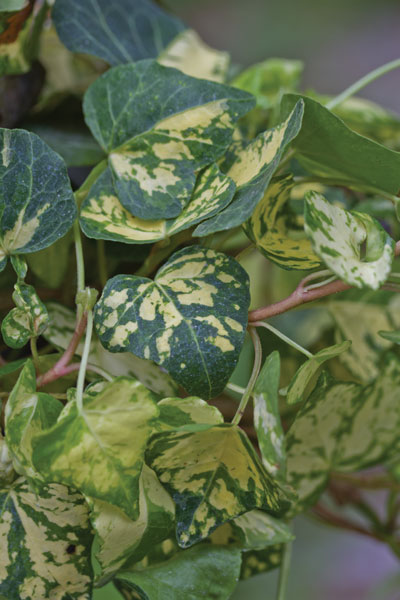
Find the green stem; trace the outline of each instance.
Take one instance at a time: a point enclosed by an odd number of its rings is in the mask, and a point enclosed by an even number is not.
[[[77,292],[82,292],[85,287],[85,269],[83,253],[82,242],[81,234],[78,220],[76,220],[74,224],[74,238],[76,259],[77,271]],[[78,320],[81,319],[83,312],[82,306],[78,306]]]
[[[36,370],[38,370],[39,366],[39,356],[37,348],[37,339],[36,337],[32,337],[31,339],[30,337],[30,347],[34,365]]]
[[[228,383],[227,385],[226,383],[226,389],[242,395],[245,393],[245,388],[242,387],[232,383]]]
[[[105,251],[105,244],[104,240],[97,240],[97,256],[99,276],[102,287],[105,287],[108,278],[107,267],[107,263]]]
[[[77,386],[77,390],[76,401],[79,412],[82,412],[83,408],[83,392],[85,379],[88,360],[90,349],[93,327],[93,312],[88,310],[87,317],[87,324],[85,340],[79,371],[78,375]]]
[[[330,100],[325,106],[331,111],[343,102],[380,77],[391,71],[400,67],[400,58],[398,58],[385,64],[372,71],[354,83],[337,96]]]
[[[312,358],[313,354],[298,344],[281,332],[272,326],[268,323],[265,323],[260,321],[255,322],[250,323],[250,327],[257,327],[261,326],[269,330],[289,345],[296,349],[302,353],[308,358]]]
[[[292,546],[292,541],[285,544],[283,552],[283,557],[280,569],[279,576],[277,596],[277,600],[285,600],[287,591],[291,560]]]
[[[252,392],[260,371],[262,359],[262,348],[259,336],[254,328],[250,328],[249,331],[253,342],[255,355],[254,358],[254,363],[252,373],[247,386],[241,399],[239,406],[235,415],[231,424],[238,425],[245,411],[248,402],[251,396]]]

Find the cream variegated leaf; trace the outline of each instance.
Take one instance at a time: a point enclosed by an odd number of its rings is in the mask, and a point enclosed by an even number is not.
[[[278,351],[274,351],[267,358],[263,366],[255,386],[253,395],[254,407],[254,424],[257,434],[258,442],[261,453],[263,464],[270,474],[280,480],[284,480],[285,476],[285,458],[284,435],[279,410],[279,399],[278,394],[280,379],[280,359]]]
[[[162,400],[157,404],[160,411],[159,419],[156,424],[156,431],[195,431],[207,428],[211,426],[220,424],[224,422],[223,416],[219,410],[198,397],[174,398],[170,397]]]
[[[317,267],[321,264],[321,260],[314,252],[310,240],[305,236],[303,228],[305,224],[288,210],[288,203],[293,185],[293,177],[285,175],[273,179],[267,189],[262,199],[258,204],[252,215],[244,225],[245,231],[263,255],[270,260],[282,267],[288,269],[312,269]]]
[[[174,521],[175,507],[171,498],[159,482],[154,472],[144,464],[140,479],[139,515],[136,520],[131,520],[119,509],[105,502],[88,498],[91,509],[91,519],[95,530],[99,538],[99,547],[96,557],[101,567],[100,581],[104,581],[120,570],[126,561],[139,562],[154,546],[170,536],[174,528]]]
[[[56,424],[44,433],[35,437],[33,441],[33,464],[47,482],[58,482],[70,486],[86,495],[112,504],[124,511],[130,518],[137,519],[139,514],[139,479],[143,464],[143,457],[146,445],[152,430],[153,421],[158,416],[158,410],[152,394],[136,380],[125,377],[118,377],[104,387],[98,395],[84,394],[82,409],[73,400],[64,408]]]
[[[36,135],[23,130],[0,129],[0,270],[5,267],[8,255],[31,253],[48,247],[67,232],[72,225],[76,216],[76,207],[65,165],[61,157],[52,150]]]
[[[194,30],[186,29],[179,34],[163,51],[158,58],[158,62],[167,67],[173,67],[181,71],[190,76],[222,83],[226,80],[228,72],[230,60],[228,52],[216,50],[205,44],[198,34]]]
[[[199,246],[191,246],[175,253],[159,270],[153,281],[143,277],[127,275],[118,275],[109,280],[95,308],[95,323],[98,336],[106,349],[114,352],[129,351],[143,358],[152,360],[163,367],[189,392],[207,399],[216,395],[223,390],[236,364],[245,335],[249,302],[248,276],[241,266],[231,257]]]
[[[91,548],[93,537],[88,516],[88,509],[83,497],[64,486],[56,484],[41,488],[39,493],[32,491],[27,483],[21,477],[10,486],[0,489],[1,514],[0,527],[0,535],[2,542],[2,550],[0,560],[0,595],[10,600],[55,598],[53,599],[90,600],[92,584]]]
[[[351,341],[344,341],[344,342],[325,348],[317,353],[301,365],[291,382],[287,390],[287,395],[286,400],[289,405],[295,404],[303,400],[305,391],[312,378],[317,372],[320,366],[325,362],[347,351],[351,345]]]
[[[242,565],[240,578],[244,580],[277,568],[280,566],[282,559],[284,546],[281,544],[276,544],[261,550],[249,551],[242,554]]]
[[[145,459],[156,472],[161,482],[171,494],[177,507],[177,537],[180,547],[187,547],[205,538],[219,525],[255,508],[259,508],[277,516],[281,515],[288,507],[289,503],[285,494],[263,467],[246,435],[234,425],[221,424],[202,431],[192,432],[168,432],[157,434],[152,438]],[[182,455],[186,459],[182,463]]]
[[[329,203],[322,195],[314,192],[308,192],[305,198],[305,231],[310,238],[315,252],[335,274],[350,285],[360,288],[368,287],[375,290],[383,284],[389,275],[394,255],[394,242],[379,223],[372,217],[365,213],[351,212]],[[365,243],[365,256],[361,256],[361,247]]]
[[[107,154],[113,177],[114,187],[119,201],[135,217],[146,220],[169,219],[178,216],[189,202],[200,170],[213,163],[222,156],[231,142],[236,121],[255,104],[252,96],[237,89],[210,81],[195,79],[175,69],[162,66],[153,60],[145,60],[138,63],[119,66],[110,70],[96,80],[86,93],[84,101],[85,119],[94,136]]]
[[[240,225],[250,217],[259,202],[263,197],[270,181],[281,160],[287,146],[297,135],[301,127],[304,107],[303,102],[299,102],[285,121],[261,134],[241,151],[226,173],[236,184],[236,193],[231,203],[223,210],[213,217],[197,226],[194,235],[203,236],[219,231],[225,230]]]
[[[9,451],[7,443],[4,437],[0,431],[0,486],[8,485],[12,482],[15,477],[15,473],[12,461],[12,457]]]
[[[17,349],[22,347],[28,342],[30,338],[35,338],[42,334],[47,327],[49,319],[46,307],[40,299],[33,287],[22,282],[17,282],[14,287],[13,298],[16,304],[16,308],[12,309],[3,320],[1,325],[1,329],[4,341],[9,346]]]
[[[189,203],[175,219],[146,220],[135,217],[122,205],[115,190],[110,169],[106,170],[99,178],[83,202],[80,217],[80,222],[85,235],[92,238],[135,244],[151,243],[166,239],[179,232],[194,226],[199,222],[214,215],[224,208],[232,200],[235,190],[235,184],[229,177],[221,173],[216,165],[212,165],[201,174],[198,179]]]

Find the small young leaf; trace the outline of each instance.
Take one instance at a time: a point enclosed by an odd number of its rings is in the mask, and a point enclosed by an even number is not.
[[[91,547],[93,538],[88,517],[88,510],[83,497],[61,485],[52,485],[41,488],[40,493],[34,493],[21,477],[11,487],[0,489],[0,501],[2,505],[2,516],[0,527],[2,542],[2,551],[0,559],[0,592],[9,600],[56,598],[68,598],[72,600],[90,600],[92,585]]]
[[[183,432],[168,432],[155,435],[152,439],[146,455],[146,459],[159,477],[161,482],[171,494],[177,506],[177,538],[180,547],[187,547],[205,538],[217,527],[227,521],[255,508],[260,508],[274,515],[280,516],[289,506],[286,496],[263,468],[246,435],[236,426],[223,424],[201,431],[189,433]],[[182,455],[186,459],[182,463]]]
[[[349,349],[351,345],[351,341],[345,341],[339,344],[325,348],[317,353],[311,358],[301,365],[288,387],[286,400],[289,405],[295,404],[303,400],[303,395],[308,384],[319,368],[324,362],[341,354]]]
[[[118,275],[109,280],[95,309],[95,322],[98,335],[105,348],[113,352],[129,351],[143,358],[150,359],[162,366],[189,392],[207,399],[216,395],[223,390],[237,362],[245,333],[249,302],[248,275],[233,258],[199,246],[191,246],[175,253],[157,273],[154,282],[146,278],[128,275]]]
[[[157,56],[185,27],[180,20],[166,13],[150,0],[120,0],[111,4],[105,0],[87,0],[83,3],[79,0],[56,0],[52,15],[57,32],[61,40],[70,51],[94,55],[103,59],[111,65],[116,65]]]
[[[48,482],[59,482],[70,486],[89,496],[117,506],[132,519],[137,519],[139,514],[139,478],[143,463],[144,450],[151,431],[152,422],[159,413],[151,393],[137,381],[122,376],[108,383],[98,395],[84,395],[82,412],[75,402],[70,402],[61,413],[57,423],[49,430],[33,440],[33,462],[36,468]]]
[[[19,280],[24,280],[27,274],[27,264],[25,258],[18,255],[11,255],[10,260],[12,266]]]
[[[308,192],[305,198],[305,231],[311,240],[315,253],[323,259],[327,266],[343,280],[349,284],[359,288],[368,287],[376,290],[384,283],[390,272],[394,254],[394,241],[376,220],[365,213],[351,212],[329,203],[322,195],[315,192]],[[361,257],[361,247],[362,243],[366,243],[365,256]]]
[[[293,217],[287,209],[287,204],[293,184],[293,177],[285,175],[273,179],[267,189],[264,196],[257,206],[250,218],[244,225],[244,230],[264,256],[285,269],[312,269],[320,266],[321,260],[314,252],[310,241],[304,234],[302,223],[296,230],[293,226]],[[299,239],[298,233],[303,234]]]
[[[4,341],[9,346],[13,348],[21,348],[33,337],[37,337],[43,333],[47,326],[49,319],[46,307],[41,301],[33,287],[22,282],[16,284],[14,288],[13,298],[17,305],[17,307],[11,310],[2,322],[1,329]]]
[[[214,49],[205,44],[194,30],[186,29],[179,34],[163,51],[158,58],[158,62],[164,66],[176,68],[188,75],[199,78],[223,83],[226,79],[229,67],[230,58],[229,53]]]
[[[238,188],[232,202],[223,210],[215,216],[201,224],[194,230],[194,235],[203,236],[219,231],[225,230],[240,225],[250,217],[258,203],[263,197],[270,181],[280,161],[287,146],[297,135],[301,127],[303,112],[303,103],[299,102],[295,107],[286,120],[275,127],[261,134],[239,153],[237,158],[226,174],[232,178]]]
[[[0,129],[0,261],[4,269],[6,257],[11,254],[21,254],[35,252],[51,245],[69,230],[76,217],[76,207],[65,165],[61,158],[53,151],[36,135],[22,130]]]
[[[278,351],[275,351],[267,357],[256,383],[253,396],[254,402],[254,424],[257,434],[258,441],[263,463],[268,472],[280,480],[284,480],[285,476],[285,459],[284,436],[279,411],[279,401],[278,394],[280,379],[280,359]]]

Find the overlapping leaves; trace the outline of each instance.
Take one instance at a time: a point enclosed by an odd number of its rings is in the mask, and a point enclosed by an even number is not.
[[[3,320],[1,325],[1,329],[4,341],[9,346],[13,348],[21,348],[28,342],[30,338],[35,338],[42,334],[46,328],[49,320],[47,310],[45,306],[41,301],[33,287],[22,282],[18,282],[14,288],[13,298],[17,306],[9,312]]]

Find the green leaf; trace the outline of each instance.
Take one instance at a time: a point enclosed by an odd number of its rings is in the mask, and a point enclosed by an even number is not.
[[[258,441],[263,463],[268,472],[279,480],[284,480],[285,476],[285,460],[284,437],[279,410],[279,399],[278,394],[280,379],[280,359],[278,351],[274,351],[266,359],[256,383],[253,396],[254,404],[254,424],[257,435]]]
[[[14,130],[0,129],[0,264],[5,265],[5,260],[8,255],[35,252],[51,245],[68,231],[74,222],[77,213],[74,199],[65,165],[61,158],[54,152],[36,135],[22,130]]]
[[[147,600],[159,598],[163,600],[198,600],[206,598],[210,600],[226,600],[231,597],[239,577],[241,561],[241,554],[239,550],[208,546],[204,545],[182,551],[166,562],[141,571],[131,571],[121,572],[115,581],[116,586],[127,599],[135,599]]]
[[[267,258],[285,269],[312,269],[320,266],[321,260],[314,252],[310,240],[304,235],[303,225],[288,209],[288,203],[294,182],[292,175],[273,178],[267,189],[264,196],[255,209],[252,215],[244,225],[244,230],[260,251]]]
[[[0,433],[0,488],[9,484],[14,480],[15,476],[15,472],[13,467],[12,458],[8,448],[8,446],[1,432]]]
[[[27,264],[25,258],[18,255],[11,255],[10,260],[12,266],[19,280],[24,280],[27,274],[27,268],[28,270]]]
[[[137,519],[139,512],[139,478],[143,463],[144,450],[151,432],[152,421],[159,413],[151,393],[137,381],[124,377],[118,377],[95,396],[85,394],[81,412],[75,402],[70,402],[64,409],[57,422],[51,429],[34,439],[33,462],[36,468],[48,482],[57,482],[69,485],[87,495],[114,505],[122,510],[132,519]]]
[[[228,206],[217,215],[198,226],[193,235],[204,236],[219,231],[225,230],[240,225],[250,217],[258,203],[263,197],[270,181],[280,161],[287,146],[297,135],[301,127],[303,112],[303,104],[300,100],[286,120],[275,127],[261,134],[240,152],[227,173],[233,180],[237,186],[237,190],[233,200]]]
[[[137,0],[133,3],[129,0],[120,0],[111,4],[105,0],[88,0],[83,3],[79,0],[56,0],[52,15],[57,32],[61,40],[70,51],[94,55],[103,59],[111,65],[136,61],[144,58],[155,57],[184,29],[183,22],[161,10],[155,3],[148,0]]]
[[[142,359],[129,353],[115,355],[105,350],[95,334],[93,333],[89,357],[89,363],[98,366],[113,375],[118,376],[122,375],[136,378],[148,388],[163,397],[173,396],[177,393],[178,387],[171,377],[151,361]],[[76,316],[74,311],[54,302],[49,302],[47,306],[49,317],[49,325],[43,335],[46,340],[62,350],[66,349],[71,339],[75,329]],[[80,342],[75,352],[78,356],[82,355],[84,342]]]
[[[0,8],[0,12],[7,12],[18,11],[22,9],[26,3],[26,0],[3,0]]]
[[[384,283],[390,273],[392,263],[394,256],[394,242],[379,223],[372,217],[366,213],[350,212],[328,202],[322,195],[315,192],[308,192],[305,197],[305,231],[310,238],[315,252],[337,276],[349,284],[359,288],[368,287],[376,290]],[[363,243],[365,246],[365,256],[361,256]]]
[[[222,424],[199,432],[168,432],[157,434],[152,438],[145,459],[156,472],[161,482],[171,494],[177,507],[177,537],[180,547],[187,547],[205,538],[217,527],[227,521],[255,508],[260,508],[279,517],[289,506],[285,495],[262,466],[246,435],[237,426]]]
[[[400,188],[400,154],[389,149],[350,130],[340,119],[319,103],[307,97],[288,93],[282,100],[282,115],[286,116],[301,97],[305,106],[303,122],[301,131],[293,143],[293,147],[296,151],[296,157],[309,172],[319,176],[337,179],[344,184],[355,184],[396,195]]]
[[[163,51],[158,58],[158,62],[164,66],[176,68],[188,75],[199,78],[223,83],[227,78],[230,60],[229,53],[214,49],[205,44],[196,32],[190,29],[186,29],[179,34]]]
[[[178,216],[190,200],[196,181],[196,174],[203,168],[221,157],[231,142],[234,125],[239,118],[253,106],[254,100],[250,95],[237,89],[213,82],[190,77],[175,69],[164,67],[153,60],[145,60],[135,64],[123,65],[110,70],[96,80],[85,94],[84,103],[85,119],[94,136],[109,157],[109,164],[112,170],[115,190],[122,205],[137,218],[144,219],[168,219]]]
[[[395,330],[397,331],[379,331],[379,335],[384,338],[384,339],[396,344],[400,344],[400,330]]]
[[[92,510],[91,517],[93,525],[100,540],[100,546],[96,556],[102,568],[101,579],[104,580],[119,570],[128,559],[136,562],[140,561],[150,549],[170,536],[173,531],[175,507],[173,501],[161,485],[154,472],[144,464],[140,479],[140,497],[139,501],[140,511],[138,518],[134,521],[128,518],[124,513],[114,506],[98,500],[88,499]]]
[[[317,353],[311,358],[301,365],[288,387],[286,400],[289,405],[295,404],[303,400],[303,396],[307,386],[320,367],[324,362],[341,354],[349,349],[351,345],[351,341],[344,341],[344,342],[325,348]]]
[[[72,236],[68,234],[50,246],[40,251],[29,254],[26,258],[30,269],[46,286],[53,289],[61,287],[66,275],[67,270],[71,254],[70,250],[72,241]]]
[[[5,425],[7,444],[14,459],[15,468],[19,473],[40,481],[43,479],[33,466],[32,461],[32,446],[33,438],[55,423],[63,407],[61,403],[50,395],[36,392],[36,373],[32,361],[28,360],[25,364],[15,386],[9,396],[5,412]]]
[[[242,566],[240,578],[245,580],[256,575],[270,571],[280,566],[282,560],[283,544],[277,544],[262,550],[245,552],[242,556]]]
[[[10,600],[49,598],[67,598],[73,600],[89,600],[91,596],[92,581],[91,552],[92,536],[86,505],[82,496],[61,485],[53,485],[42,488],[39,494],[30,490],[29,485],[22,479],[18,479],[11,487],[0,489],[0,501],[2,506],[0,528],[2,543],[2,551],[0,561],[0,593]]]
[[[99,178],[83,202],[80,217],[81,227],[86,236],[97,239],[102,239],[127,243],[150,243],[165,239],[181,231],[189,228],[201,221],[219,212],[232,200],[235,190],[235,185],[229,177],[221,173],[216,165],[212,165],[201,174],[198,179],[189,203],[175,219],[151,220],[144,220],[133,216],[119,201],[113,183],[111,170],[107,169]]]
[[[95,322],[98,335],[105,348],[113,352],[129,351],[143,358],[150,359],[163,367],[189,392],[207,399],[216,395],[223,390],[237,362],[245,333],[249,301],[248,276],[241,266],[233,259],[223,254],[198,246],[191,246],[175,253],[159,270],[154,281],[142,277],[127,275],[119,275],[109,280],[95,308]]]
[[[220,424],[224,422],[223,416],[218,409],[199,398],[195,397],[187,397],[185,398],[165,398],[158,403],[160,414],[156,426],[157,431],[196,431],[206,429],[211,426]]]
[[[11,310],[3,320],[1,325],[1,329],[4,341],[9,346],[17,349],[22,347],[33,337],[37,337],[43,333],[47,326],[49,319],[46,307],[41,301],[33,287],[29,285],[20,282],[14,285],[13,298],[17,305],[17,307]]]
[[[352,471],[370,467],[397,454],[399,450],[398,430],[400,426],[400,413],[398,399],[400,380],[400,362],[394,355],[388,355],[376,381],[366,387],[355,383],[346,383],[338,382],[325,373],[320,376],[316,389],[298,413],[287,435],[287,480],[295,489],[299,497],[295,510],[300,511],[314,503],[326,485],[330,471]]]

